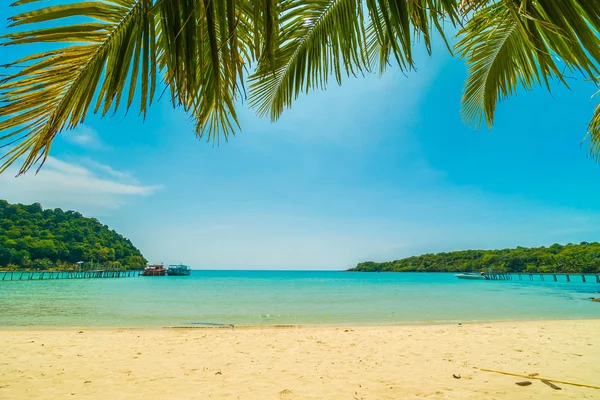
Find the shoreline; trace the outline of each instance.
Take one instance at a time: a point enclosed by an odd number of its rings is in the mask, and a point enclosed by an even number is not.
[[[325,323],[321,324],[302,323],[298,324],[242,324],[238,325],[232,324],[210,324],[152,325],[80,325],[58,326],[26,325],[0,326],[0,332],[29,331],[68,331],[85,329],[91,331],[126,330],[130,331],[135,330],[145,331],[160,330],[246,330],[279,329],[303,329],[370,328],[409,327],[448,326],[469,326],[486,324],[531,323],[587,322],[592,321],[600,321],[600,315],[596,317],[582,318],[583,317],[548,319],[506,319],[443,321],[414,321],[382,323],[357,323],[329,324]]]
[[[226,329],[169,328],[151,329],[127,328],[97,329],[77,328],[48,330],[38,329],[0,330],[0,395],[1,399],[60,399],[72,396],[89,399],[116,399],[139,398],[154,400],[169,398],[202,399],[340,399],[391,399],[417,398],[440,399],[548,399],[559,395],[563,399],[600,398],[600,390],[557,384],[562,390],[556,391],[539,381],[531,380],[533,385],[521,387],[514,384],[525,379],[492,373],[485,369],[520,374],[538,373],[540,377],[592,385],[600,381],[600,319],[586,319],[457,324],[338,327],[282,327]]]

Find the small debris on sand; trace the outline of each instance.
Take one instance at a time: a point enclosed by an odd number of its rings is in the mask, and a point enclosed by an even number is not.
[[[550,387],[555,390],[562,390],[561,388],[550,382],[546,380],[541,380],[541,382],[542,382]]]
[[[532,385],[532,382],[528,381],[520,381],[522,382],[517,382],[514,384],[521,386],[527,386]]]

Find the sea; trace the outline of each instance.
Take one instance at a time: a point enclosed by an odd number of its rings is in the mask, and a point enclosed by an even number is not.
[[[11,281],[0,281],[0,328],[40,327],[158,327],[244,325],[384,325],[407,324],[464,323],[498,321],[575,319],[600,319],[600,303],[591,302],[589,297],[600,297],[600,284],[591,276],[586,284],[575,274],[568,283],[563,275],[557,283],[551,279],[530,281],[528,274],[523,280],[501,281],[458,280],[452,273],[362,273],[323,271],[223,271],[195,270],[189,277],[141,277],[102,279]]]

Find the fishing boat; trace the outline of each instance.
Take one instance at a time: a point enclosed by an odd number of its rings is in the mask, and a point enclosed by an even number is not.
[[[145,268],[140,274],[142,276],[165,276],[165,275],[167,271],[162,264],[160,265],[150,265]]]
[[[488,279],[487,275],[483,272],[479,273],[465,273],[455,274],[455,276],[459,279],[481,280],[486,280]]]
[[[167,271],[167,275],[172,276],[188,276],[192,273],[189,267],[185,265],[180,264],[178,265],[171,265],[169,266]]]

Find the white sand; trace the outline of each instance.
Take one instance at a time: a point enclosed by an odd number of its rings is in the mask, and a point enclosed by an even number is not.
[[[141,329],[67,330],[0,330],[0,399],[224,399],[479,399],[600,399],[600,390],[558,384],[562,391],[557,391],[536,380],[528,387],[518,387],[515,383],[524,379],[479,371],[486,368],[526,374],[537,373],[545,377],[600,386],[600,320],[586,321],[507,322],[486,324],[337,328],[315,327],[296,328],[194,329]],[[461,379],[453,379],[453,374],[461,375]]]

